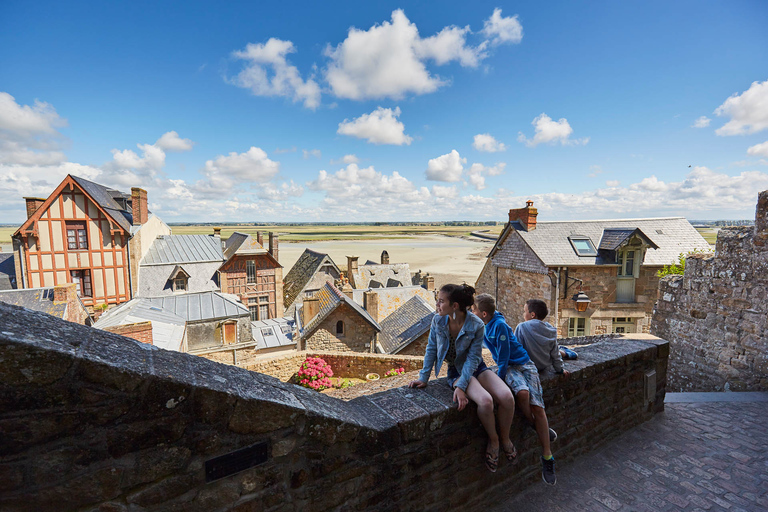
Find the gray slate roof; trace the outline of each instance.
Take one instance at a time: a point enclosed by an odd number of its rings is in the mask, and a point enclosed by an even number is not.
[[[318,252],[308,249],[305,250],[284,278],[284,304],[285,308],[289,308],[310,281],[319,268],[323,265],[332,265],[335,270],[340,273],[338,268],[328,254]]]
[[[381,323],[382,330],[379,341],[385,353],[393,354],[398,352],[429,330],[431,322],[435,312],[425,300],[419,296],[414,296],[394,312],[385,318]]]
[[[11,290],[16,288],[16,281],[14,253],[0,253],[0,291],[5,290]]]
[[[256,239],[247,234],[239,232],[234,232],[226,241],[223,253],[225,259],[228,260],[237,254],[255,255],[258,254],[267,254],[268,252]]]
[[[602,263],[598,256],[578,256],[568,240],[568,236],[584,236],[590,239],[595,247],[599,246],[605,229],[640,229],[659,249],[648,248],[643,264],[662,266],[676,262],[680,253],[685,253],[695,250],[707,251],[711,247],[706,241],[684,217],[673,218],[630,219],[616,220],[594,220],[559,222],[538,222],[535,229],[531,231],[523,231],[517,222],[507,224],[489,255],[490,258],[501,248],[506,238],[515,231],[546,266],[590,266]]]
[[[253,338],[257,343],[257,350],[268,348],[296,346],[296,343],[293,338],[292,322],[285,318],[273,319],[255,321],[251,322]]]
[[[319,312],[307,324],[304,329],[304,336],[310,336],[325,319],[342,304],[346,303],[357,313],[361,316],[378,331],[381,332],[381,327],[370,315],[365,309],[347,296],[330,283],[326,283],[313,297],[318,299],[319,303]]]
[[[4,302],[10,304],[23,307],[32,310],[43,312],[57,317],[62,319],[66,309],[66,302],[54,303],[54,287],[46,287],[44,288],[34,288],[10,290],[0,291],[0,302]]]
[[[185,319],[152,303],[150,299],[139,298],[130,301],[108,311],[93,326],[99,329],[148,321],[152,324],[153,345],[169,350],[179,351],[183,342],[186,325]]]
[[[603,235],[597,248],[600,250],[615,251],[634,235],[636,234],[645,240],[648,245],[654,248],[657,248],[653,242],[641,229],[627,229],[623,228],[619,229],[614,229],[608,228],[603,231]]]
[[[140,265],[160,265],[224,261],[220,238],[207,235],[161,235],[154,240],[147,253],[141,261]]]
[[[227,318],[234,318],[242,316],[249,316],[249,311],[243,304],[239,302],[236,296],[213,291],[188,293],[157,297],[151,297],[143,299],[154,305],[177,315],[189,322],[208,321]]]
[[[97,204],[107,211],[107,212],[125,231],[130,233],[133,221],[132,210],[125,207],[120,203],[124,200],[126,201],[131,199],[131,195],[104,186],[84,179],[76,176],[72,176],[75,182],[85,191],[89,194]]]

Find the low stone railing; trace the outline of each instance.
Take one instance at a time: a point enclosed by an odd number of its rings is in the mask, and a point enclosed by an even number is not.
[[[472,405],[460,413],[452,402],[452,393],[443,379],[433,380],[425,390],[398,388],[343,401],[268,376],[186,354],[166,351],[110,333],[66,322],[47,315],[0,303],[0,511],[92,509],[144,511],[149,510],[221,511],[344,510],[479,510],[539,479],[538,445],[532,430],[515,421],[512,434],[520,454],[515,465],[502,461],[498,473],[489,474],[482,463],[486,438]],[[548,416],[560,437],[553,447],[558,462],[571,460],[653,416],[663,408],[668,350],[667,341],[643,336],[598,343],[579,349],[579,360],[566,363],[572,374],[544,381]]]

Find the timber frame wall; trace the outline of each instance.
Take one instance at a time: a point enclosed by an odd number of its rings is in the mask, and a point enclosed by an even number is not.
[[[259,296],[268,296],[269,318],[280,318],[284,315],[283,298],[283,290],[282,267],[269,256],[265,255],[235,255],[232,259],[223,265],[220,270],[221,282],[221,289],[226,293],[237,295],[246,307],[263,305],[266,303],[259,303]],[[247,273],[246,268],[248,260],[255,261],[256,275],[256,283],[247,283]],[[258,318],[263,321],[266,318]]]

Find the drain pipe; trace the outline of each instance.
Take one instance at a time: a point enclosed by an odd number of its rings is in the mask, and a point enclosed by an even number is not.
[[[556,329],[559,329],[559,301],[560,279],[561,267],[558,267],[556,277],[556,290],[554,306],[554,321],[555,321],[554,325]]]

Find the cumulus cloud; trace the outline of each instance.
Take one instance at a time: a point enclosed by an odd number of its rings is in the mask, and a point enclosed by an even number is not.
[[[566,119],[562,118],[557,121],[552,120],[547,114],[543,113],[533,119],[532,124],[536,130],[533,138],[529,139],[520,131],[517,140],[524,143],[529,147],[534,147],[542,143],[568,145],[583,145],[588,143],[589,139],[588,137],[580,139],[570,139],[573,130]]]
[[[500,8],[495,8],[490,18],[485,20],[482,32],[489,40],[491,44],[496,45],[507,43],[520,43],[523,36],[523,29],[517,15],[510,17],[502,17]]]
[[[302,197],[305,188],[291,180],[288,182],[284,182],[279,185],[270,182],[259,187],[257,191],[257,197],[272,201],[284,201],[292,197]]]
[[[303,155],[303,159],[308,159],[312,157],[317,158],[321,158],[322,154],[321,150],[317,149],[308,150],[304,149],[305,150],[302,150]]]
[[[163,134],[156,142],[154,145],[165,151],[172,152],[179,152],[188,151],[193,148],[194,142],[189,139],[184,139],[180,137],[176,131],[170,131]]]
[[[267,43],[261,44],[248,43],[244,49],[231,53],[236,58],[245,61],[245,65],[235,77],[228,79],[229,83],[248,89],[256,96],[278,96],[291,98],[293,102],[303,102],[304,106],[311,109],[315,109],[320,105],[321,91],[319,85],[312,77],[304,80],[296,67],[289,63],[286,56],[297,51],[292,42],[274,38],[270,38]]]
[[[424,94],[433,92],[447,83],[426,69],[425,61],[432,61],[439,66],[454,61],[465,67],[476,67],[487,55],[485,51],[486,42],[474,47],[465,42],[470,27],[461,28],[454,26],[446,27],[437,34],[427,38],[421,38],[415,24],[410,21],[401,9],[392,12],[391,21],[386,21],[367,30],[361,30],[353,27],[349,29],[346,39],[335,47],[328,45],[324,53],[330,61],[325,71],[325,77],[334,95],[343,98],[358,100],[386,98],[400,99],[406,94]]]
[[[28,165],[54,165],[65,161],[67,157],[60,151],[64,138],[57,129],[67,125],[67,121],[58,115],[54,107],[45,102],[35,100],[34,105],[21,105],[17,103],[14,97],[7,93],[0,91],[0,163]]]
[[[401,113],[399,106],[394,109],[379,107],[369,114],[364,114],[350,121],[346,119],[338,125],[337,133],[363,139],[373,144],[408,145],[412,142],[413,138],[404,133],[404,124],[397,119]]]
[[[695,120],[692,126],[692,127],[697,128],[704,128],[709,126],[711,121],[711,119],[705,116],[701,116]]]
[[[747,151],[748,154],[754,156],[761,156],[768,157],[768,141],[749,147]]]
[[[456,186],[448,186],[432,185],[432,193],[435,198],[444,198],[451,199],[456,198],[460,195]]]
[[[485,176],[496,176],[502,174],[507,164],[501,161],[494,166],[490,167],[485,166],[479,163],[473,163],[467,173],[470,184],[477,190],[482,190],[486,187],[485,182]]]
[[[426,172],[427,180],[449,182],[456,182],[460,181],[463,170],[463,164],[467,163],[466,158],[461,158],[457,150],[452,150],[451,152],[429,160]]]
[[[226,193],[238,185],[249,183],[265,183],[272,179],[279,171],[279,163],[269,159],[266,152],[257,147],[252,147],[247,151],[243,153],[230,152],[227,156],[221,155],[214,159],[206,161],[204,167],[201,171],[206,178],[206,182],[199,183],[199,187],[203,190],[208,190],[218,194]]]
[[[330,163],[333,164],[339,164],[343,163],[344,164],[359,163],[359,159],[356,155],[352,154],[349,154],[345,155],[341,158],[337,160],[331,160]]]
[[[482,152],[498,152],[507,150],[506,145],[496,140],[489,132],[484,134],[478,134],[474,136],[473,147],[475,149]]]
[[[749,89],[740,94],[734,94],[715,110],[715,115],[732,118],[726,124],[716,130],[715,133],[722,136],[752,134],[768,128],[768,80],[761,83],[756,81],[752,83]]]
[[[620,185],[620,181],[618,180],[609,180],[605,182],[606,184],[606,186],[613,188],[613,187],[617,187]]]

